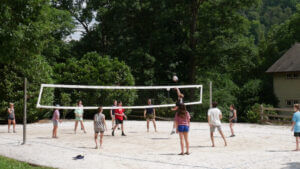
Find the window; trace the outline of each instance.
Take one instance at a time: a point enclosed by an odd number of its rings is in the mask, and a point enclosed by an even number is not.
[[[286,76],[287,79],[299,79],[300,78],[300,74],[298,73],[287,73]]]
[[[286,100],[286,105],[289,106],[293,106],[295,104],[299,104],[300,102],[300,98],[299,100],[295,99],[288,99],[290,100]]]

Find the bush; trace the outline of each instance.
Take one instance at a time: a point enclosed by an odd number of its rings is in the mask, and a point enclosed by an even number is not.
[[[261,105],[257,103],[251,107],[247,112],[247,117],[246,121],[252,123],[258,123],[260,120]],[[264,107],[267,107],[271,108],[274,106],[270,105],[263,104]],[[272,111],[268,112],[271,114],[276,114],[276,112]]]

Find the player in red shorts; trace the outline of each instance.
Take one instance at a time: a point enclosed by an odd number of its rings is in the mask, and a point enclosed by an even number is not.
[[[122,107],[122,103],[123,102],[119,101],[118,106],[119,107],[121,108],[115,110],[115,119],[116,123],[114,127],[113,126],[112,136],[114,136],[114,132],[118,125],[121,124],[122,136],[126,136],[124,132],[124,128],[123,123],[124,118],[127,119],[127,117],[124,113],[125,110],[120,107]]]

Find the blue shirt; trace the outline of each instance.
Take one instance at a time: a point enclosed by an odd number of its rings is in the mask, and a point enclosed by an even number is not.
[[[298,111],[294,113],[292,121],[295,122],[294,131],[295,132],[300,132],[300,112]]]

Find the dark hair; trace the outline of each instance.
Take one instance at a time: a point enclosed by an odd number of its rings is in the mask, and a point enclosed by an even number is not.
[[[187,110],[186,111],[186,107],[184,103],[180,103],[178,107],[178,116],[182,118],[185,118]]]
[[[218,103],[217,102],[213,102],[212,105],[213,108],[217,107]]]
[[[234,109],[235,109],[235,105],[233,104],[229,105]]]
[[[101,112],[103,109],[103,107],[101,106],[99,107],[98,108],[98,112]]]
[[[79,105],[79,102],[83,102],[80,100],[78,100],[77,105]]]
[[[119,101],[118,104],[122,103],[122,101]]]

